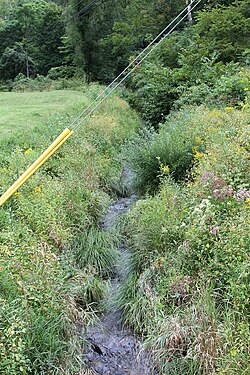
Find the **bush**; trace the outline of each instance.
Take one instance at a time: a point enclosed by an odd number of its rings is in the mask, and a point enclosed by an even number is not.
[[[74,76],[76,69],[76,67],[70,66],[62,66],[58,67],[54,67],[50,69],[47,75],[47,77],[53,80],[64,79],[72,78]]]
[[[156,190],[159,185],[162,176],[170,175],[177,181],[184,180],[193,163],[193,152],[192,150],[195,144],[195,139],[188,133],[188,129],[177,125],[171,124],[171,118],[168,122],[161,126],[159,133],[153,131],[144,133],[129,144],[127,150],[125,152],[129,164],[136,177],[134,182],[135,188],[141,192],[152,192]]]

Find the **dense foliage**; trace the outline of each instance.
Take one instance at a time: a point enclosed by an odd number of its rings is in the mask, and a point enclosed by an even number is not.
[[[131,149],[135,148],[134,154],[130,153],[133,167],[137,173],[137,187],[143,192],[148,187],[155,189],[157,178],[159,186],[157,194],[140,201],[128,215],[125,228],[133,254],[131,264],[132,274],[121,291],[118,302],[124,313],[124,321],[145,337],[148,346],[153,352],[162,374],[243,374],[249,372],[249,303],[250,299],[249,280],[250,276],[249,263],[249,213],[250,203],[249,168],[249,98],[243,111],[235,110],[231,107],[211,110],[203,106],[183,109],[173,114],[161,127],[159,133],[146,141],[142,138],[140,145],[131,144]],[[189,158],[190,153],[193,157],[192,169],[188,163],[188,183],[176,185],[172,180],[178,170],[177,159],[180,164],[183,157]],[[178,142],[175,138],[176,132],[178,128]],[[188,151],[183,148],[183,144],[189,147]]]
[[[91,1],[87,0],[78,1],[74,0],[54,2],[43,0],[24,1],[20,2],[13,0],[1,0],[0,23],[0,80],[13,79],[21,72],[27,76],[46,75],[51,68],[56,68],[59,75],[69,76],[77,73],[91,80],[98,80],[109,82],[128,64],[131,56],[136,54],[146,47],[149,43],[186,5],[186,0],[171,1],[163,0],[146,1],[136,0]],[[216,50],[220,61],[227,62],[232,60],[237,61],[241,58],[241,53],[248,48],[249,38],[248,22],[249,14],[249,0],[239,1],[203,1],[192,13],[194,36],[191,38],[200,50],[200,55],[210,58]],[[167,67],[179,67],[175,50],[179,46],[173,46],[172,52],[168,57]],[[176,28],[180,32],[188,23],[188,17]],[[69,65],[73,68],[68,70]]]
[[[0,25],[0,77],[2,80],[13,79],[20,73],[24,73],[27,77],[39,74],[46,75],[51,68],[62,64],[62,54],[60,54],[60,48],[62,44],[61,38],[64,33],[64,25],[62,15],[62,8],[51,2],[43,1],[23,2],[18,2],[12,6],[8,15],[2,18]]]

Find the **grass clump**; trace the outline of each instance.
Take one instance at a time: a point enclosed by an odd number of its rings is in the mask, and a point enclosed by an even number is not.
[[[77,242],[74,247],[75,247],[77,263],[79,266],[83,268],[89,265],[94,269],[97,274],[103,277],[108,277],[112,276],[115,272],[115,268],[117,263],[119,254],[117,249],[118,243],[117,238],[109,232],[105,232],[97,229],[91,228],[87,233],[78,238],[77,237]]]

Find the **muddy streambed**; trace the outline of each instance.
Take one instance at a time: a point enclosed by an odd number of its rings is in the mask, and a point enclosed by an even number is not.
[[[121,313],[115,310],[108,300],[106,312],[100,317],[100,321],[95,325],[89,328],[85,336],[87,343],[87,347],[84,356],[84,360],[87,364],[89,368],[99,375],[152,375],[153,373],[150,357],[146,352],[142,350],[142,346],[140,340],[130,331],[122,326],[121,321]],[[107,231],[112,230],[118,218],[129,210],[131,205],[138,199],[134,194],[129,197],[120,199],[110,206],[103,220],[102,225],[103,229]],[[117,266],[117,272],[115,277],[112,281],[111,286],[110,299],[113,300],[119,288],[124,282],[126,278],[126,267],[129,256],[129,251],[123,241],[121,241],[120,248],[120,255],[121,259],[120,266]]]

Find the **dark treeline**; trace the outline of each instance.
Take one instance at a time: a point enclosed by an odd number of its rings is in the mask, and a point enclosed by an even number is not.
[[[127,66],[131,59],[144,49],[188,4],[188,0],[67,0],[54,2],[43,0],[20,1],[12,0],[0,0],[2,4],[0,15],[0,81],[5,89],[12,89],[17,85],[37,76],[39,80],[46,78],[54,80],[75,77],[88,81],[98,81],[105,84],[110,82]],[[172,109],[184,104],[201,104],[208,98],[210,103],[233,105],[244,99],[246,92],[241,83],[242,79],[238,72],[239,64],[243,65],[249,63],[250,36],[249,27],[250,0],[222,1],[204,0],[197,7],[133,74],[126,82],[128,98],[131,105],[139,111],[146,122],[156,127]]]
[[[98,80],[102,82],[108,82],[118,74],[128,63],[130,58],[146,47],[149,43],[187,4],[187,0],[91,0],[60,0],[56,1],[36,0],[27,1],[5,0],[0,0],[0,81],[14,79],[20,72],[28,77],[51,74],[51,77],[68,76],[75,74],[84,75],[89,80]],[[243,51],[247,48],[247,19],[249,15],[249,1],[211,1],[203,1],[193,14],[195,35],[200,37],[198,43],[210,53],[214,52],[218,53],[218,59],[224,62],[239,60]],[[167,64],[178,65],[174,55],[177,47],[173,45],[169,58],[165,56]],[[179,32],[188,25],[188,19],[179,26]],[[223,7],[213,12],[214,7]],[[217,16],[220,11],[220,17]]]

